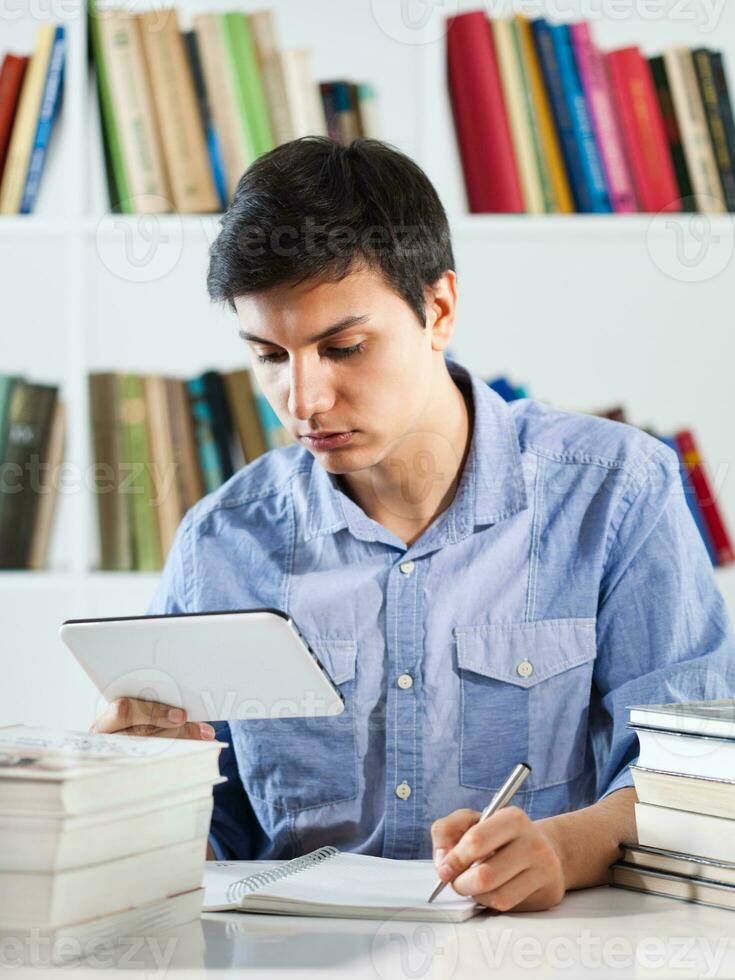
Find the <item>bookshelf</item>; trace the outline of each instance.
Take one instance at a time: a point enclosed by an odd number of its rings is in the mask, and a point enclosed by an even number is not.
[[[735,337],[726,317],[735,299],[735,216],[596,216],[467,215],[444,73],[444,41],[435,21],[453,10],[481,7],[465,1],[436,6],[422,29],[406,27],[394,0],[358,0],[343,14],[328,0],[297,4],[274,0],[282,45],[312,47],[317,78],[345,76],[376,82],[381,135],[416,159],[434,181],[451,218],[458,269],[459,307],[453,350],[458,359],[485,376],[506,372],[537,396],[565,409],[592,410],[623,400],[633,421],[670,431],[687,423],[695,430],[718,487],[726,517],[735,526],[732,418],[735,414],[731,364],[735,361]],[[205,286],[207,250],[218,229],[216,215],[119,216],[107,214],[98,113],[86,62],[86,30],[80,0],[50,7],[68,30],[69,43],[63,107],[34,215],[0,219],[0,281],[5,329],[0,334],[0,370],[22,373],[38,381],[60,381],[68,412],[65,476],[57,506],[48,572],[0,572],[0,614],[5,625],[10,676],[0,691],[0,724],[19,721],[85,728],[97,712],[98,696],[56,636],[63,619],[143,613],[157,585],[157,574],[97,572],[96,505],[84,481],[90,463],[87,372],[106,369],[193,374],[209,366],[226,370],[243,365],[246,355],[231,315],[209,304]],[[716,28],[706,32],[692,19],[648,18],[631,3],[629,16],[593,22],[596,39],[605,48],[638,42],[648,54],[671,42],[722,48],[735,87],[735,6],[723,5]],[[31,51],[38,21],[31,12],[3,21],[3,49]],[[180,0],[182,27],[201,10],[258,9],[259,0]],[[716,577],[735,615],[735,569],[721,569]],[[584,14],[583,3],[564,4],[565,19]],[[509,3],[492,5],[494,15],[511,14]]]

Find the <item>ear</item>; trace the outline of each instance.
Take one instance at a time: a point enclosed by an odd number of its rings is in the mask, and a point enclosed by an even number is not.
[[[452,270],[447,270],[435,283],[425,288],[426,300],[426,329],[431,331],[432,350],[443,351],[449,346],[453,335],[456,303],[456,273]]]

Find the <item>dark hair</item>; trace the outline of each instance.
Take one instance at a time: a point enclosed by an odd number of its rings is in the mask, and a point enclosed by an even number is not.
[[[455,268],[447,217],[434,187],[419,166],[399,150],[379,140],[358,137],[347,147],[323,136],[306,136],[278,146],[255,161],[241,177],[230,205],[221,220],[219,234],[211,247],[207,285],[211,300],[227,302],[233,310],[235,297],[283,284],[294,285],[309,280],[338,282],[362,263],[381,271],[387,284],[403,297],[425,327],[425,286],[433,284],[446,271]]]

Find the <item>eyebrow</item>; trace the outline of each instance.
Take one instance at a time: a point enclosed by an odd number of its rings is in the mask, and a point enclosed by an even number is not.
[[[368,315],[365,314],[361,315],[353,315],[349,316],[318,333],[307,338],[307,342],[312,343],[332,336],[350,327],[363,323],[369,319]],[[272,340],[262,338],[239,329],[238,334],[244,340],[250,342],[276,346]]]

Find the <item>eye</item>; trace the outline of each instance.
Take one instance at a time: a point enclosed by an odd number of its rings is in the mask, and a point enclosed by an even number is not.
[[[340,348],[328,348],[327,352],[328,356],[338,359],[345,358],[355,354],[361,353],[364,349],[364,343],[361,342],[350,347]],[[256,354],[256,358],[259,363],[277,363],[284,357],[284,353],[273,353],[271,354]]]

